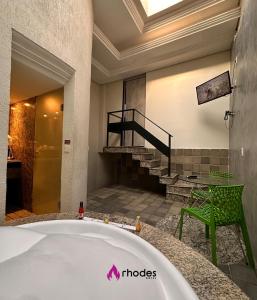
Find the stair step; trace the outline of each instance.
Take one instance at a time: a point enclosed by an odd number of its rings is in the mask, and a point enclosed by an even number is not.
[[[160,177],[160,181],[158,181],[162,184],[167,184],[165,185],[171,184],[171,185],[176,183],[178,179],[178,176],[180,176],[176,173],[171,173],[171,174],[169,177],[168,175],[162,176]]]
[[[172,193],[180,195],[191,194],[192,189],[195,188],[208,189],[206,186],[201,185],[187,182],[182,180],[178,180],[176,183],[167,185],[166,189],[167,193]]]
[[[153,160],[154,156],[153,154],[146,152],[144,153],[136,153],[132,154],[132,159],[135,160],[144,161],[149,160]]]
[[[185,195],[190,195],[192,190],[192,188],[190,187],[178,187],[174,185],[166,185],[166,193],[168,193],[180,195],[184,196]]]
[[[167,167],[159,166],[161,167],[151,168],[149,169],[149,173],[150,175],[161,176],[166,175],[168,173],[168,169]]]
[[[208,186],[204,185],[191,182],[188,182],[184,180],[178,179],[176,183],[175,182],[174,186],[181,187],[189,187],[193,188],[191,187],[198,188],[205,188]]]
[[[122,147],[119,146],[115,147],[106,147],[102,150],[106,153],[136,153],[136,154],[141,153],[149,153],[147,152],[148,150],[144,147]]]
[[[187,182],[183,180],[177,180],[177,182],[173,184],[168,184],[166,187],[166,200],[169,201],[177,201],[185,203],[189,202],[188,201],[191,197],[191,192],[193,188],[197,188],[205,190],[209,189],[208,188],[206,185],[202,185],[193,183]]]
[[[144,168],[152,168],[160,166],[161,162],[160,160],[155,160],[155,159],[153,160],[148,160],[142,161],[140,162],[140,166]]]
[[[190,195],[181,195],[169,193],[166,193],[166,202],[170,203],[177,202],[188,203],[190,199]]]
[[[191,194],[192,188],[193,187],[180,187],[173,185],[167,185],[166,188],[166,192],[169,193],[179,194],[180,195]]]

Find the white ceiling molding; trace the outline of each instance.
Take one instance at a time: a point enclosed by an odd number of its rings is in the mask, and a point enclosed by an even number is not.
[[[192,3],[188,8],[182,9],[175,14],[171,12],[165,15],[165,17],[163,20],[163,16],[156,18],[152,19],[149,21],[145,21],[138,8],[135,4],[134,0],[122,0],[125,6],[132,18],[134,22],[140,33],[145,33],[162,28],[182,19],[183,18],[189,16],[193,14],[220,4],[225,2],[228,0],[205,0],[201,2]]]
[[[174,59],[173,57],[185,53],[185,52],[195,50],[199,48],[199,44],[195,44],[185,48],[177,50],[177,51],[172,53],[172,57],[163,59],[149,63],[146,66],[145,64],[134,66],[129,66],[115,69],[111,72],[110,73],[111,77],[118,77],[131,72],[142,72],[142,69],[145,73],[154,69],[158,69],[171,65]]]
[[[108,77],[112,76],[111,72],[101,64],[98,60],[93,57],[92,58],[91,62],[94,67],[95,67],[102,73],[107,77]]]
[[[72,77],[75,71],[74,69],[51,53],[46,50],[33,42],[20,33],[13,29],[12,32],[12,59],[13,59],[41,73],[63,85]]]
[[[120,52],[118,50],[107,37],[100,29],[96,24],[94,24],[93,31],[94,36],[100,41],[113,56],[118,60],[120,60]]]
[[[144,21],[137,8],[133,0],[122,0],[125,6],[133,20],[140,33],[143,33],[144,29]]]
[[[193,34],[221,24],[234,19],[238,19],[240,16],[240,7],[234,9],[218,15],[185,28],[156,39],[134,47],[125,50],[120,53],[121,61],[128,58],[142,53],[167,44],[186,37]]]
[[[188,27],[169,34],[148,42],[127,49],[120,52],[118,50],[100,30],[95,24],[94,27],[94,35],[96,35],[95,28],[97,28],[97,36],[96,36],[99,40],[118,61],[121,61],[126,59],[143,53],[153,49],[173,42],[177,40],[182,39],[188,36],[207,29],[221,24],[229,21],[233,19],[238,19],[240,16],[240,7],[231,10],[208,19],[195,24]],[[98,33],[101,32],[101,34]]]
[[[182,10],[174,15],[174,14],[169,17],[164,18],[166,19],[160,18],[145,23],[144,26],[143,32],[149,32],[151,31],[160,29],[162,27],[167,26],[173,23],[193,14],[212,7],[221,3],[225,2],[227,0],[205,0],[207,1],[193,3],[189,8],[185,9]]]
[[[238,20],[241,14],[241,10],[237,0],[186,0],[184,5],[176,10],[170,10],[165,13],[160,14],[147,18],[136,0],[122,0],[122,4],[119,8],[124,17],[124,26],[131,26],[131,31],[129,27],[124,31],[125,36],[122,38],[119,31],[113,32],[110,25],[107,21],[100,23],[101,27],[94,25],[94,43],[92,63],[93,78],[100,83],[105,83],[120,79],[167,66],[231,49],[231,45]],[[171,32],[163,27],[174,22],[175,29],[182,21],[184,27],[173,32]],[[114,25],[116,15],[116,20],[120,20],[119,15],[119,11],[113,13],[114,20],[109,22]],[[149,35],[146,34],[147,41],[142,41],[145,33],[157,29],[157,33],[153,32]],[[105,23],[108,25],[106,34],[101,31]],[[189,17],[190,23],[184,20],[184,18]],[[99,6],[100,11],[100,15],[104,13]],[[152,40],[148,40],[152,35]],[[193,16],[197,13],[197,17]]]

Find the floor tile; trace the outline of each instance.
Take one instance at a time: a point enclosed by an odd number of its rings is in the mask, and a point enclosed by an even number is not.
[[[230,267],[231,275],[233,279],[238,279],[242,281],[243,281],[257,285],[257,277],[255,273],[251,268],[246,265],[240,264],[231,264]]]

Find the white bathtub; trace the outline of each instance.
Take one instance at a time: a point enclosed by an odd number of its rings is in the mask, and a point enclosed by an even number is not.
[[[47,300],[72,299],[95,300],[166,300],[199,299],[182,275],[169,261],[166,257],[150,244],[136,235],[113,226],[89,221],[67,220],[57,220],[33,223],[15,227],[0,227],[0,299]]]

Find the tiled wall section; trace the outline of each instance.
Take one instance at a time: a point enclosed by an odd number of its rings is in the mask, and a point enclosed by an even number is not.
[[[215,171],[228,172],[228,149],[172,149],[171,156],[171,166],[172,172],[178,173],[180,175],[200,175],[198,174],[207,175],[211,171]],[[161,155],[162,165],[167,165],[167,159],[165,156]],[[156,153],[157,158],[160,154]]]
[[[22,162],[22,190],[23,204],[25,208],[31,210],[32,200],[33,173],[34,153],[35,122],[35,98],[29,100],[23,101],[12,105],[10,112],[10,118],[9,133],[12,138],[12,146],[14,157]]]

